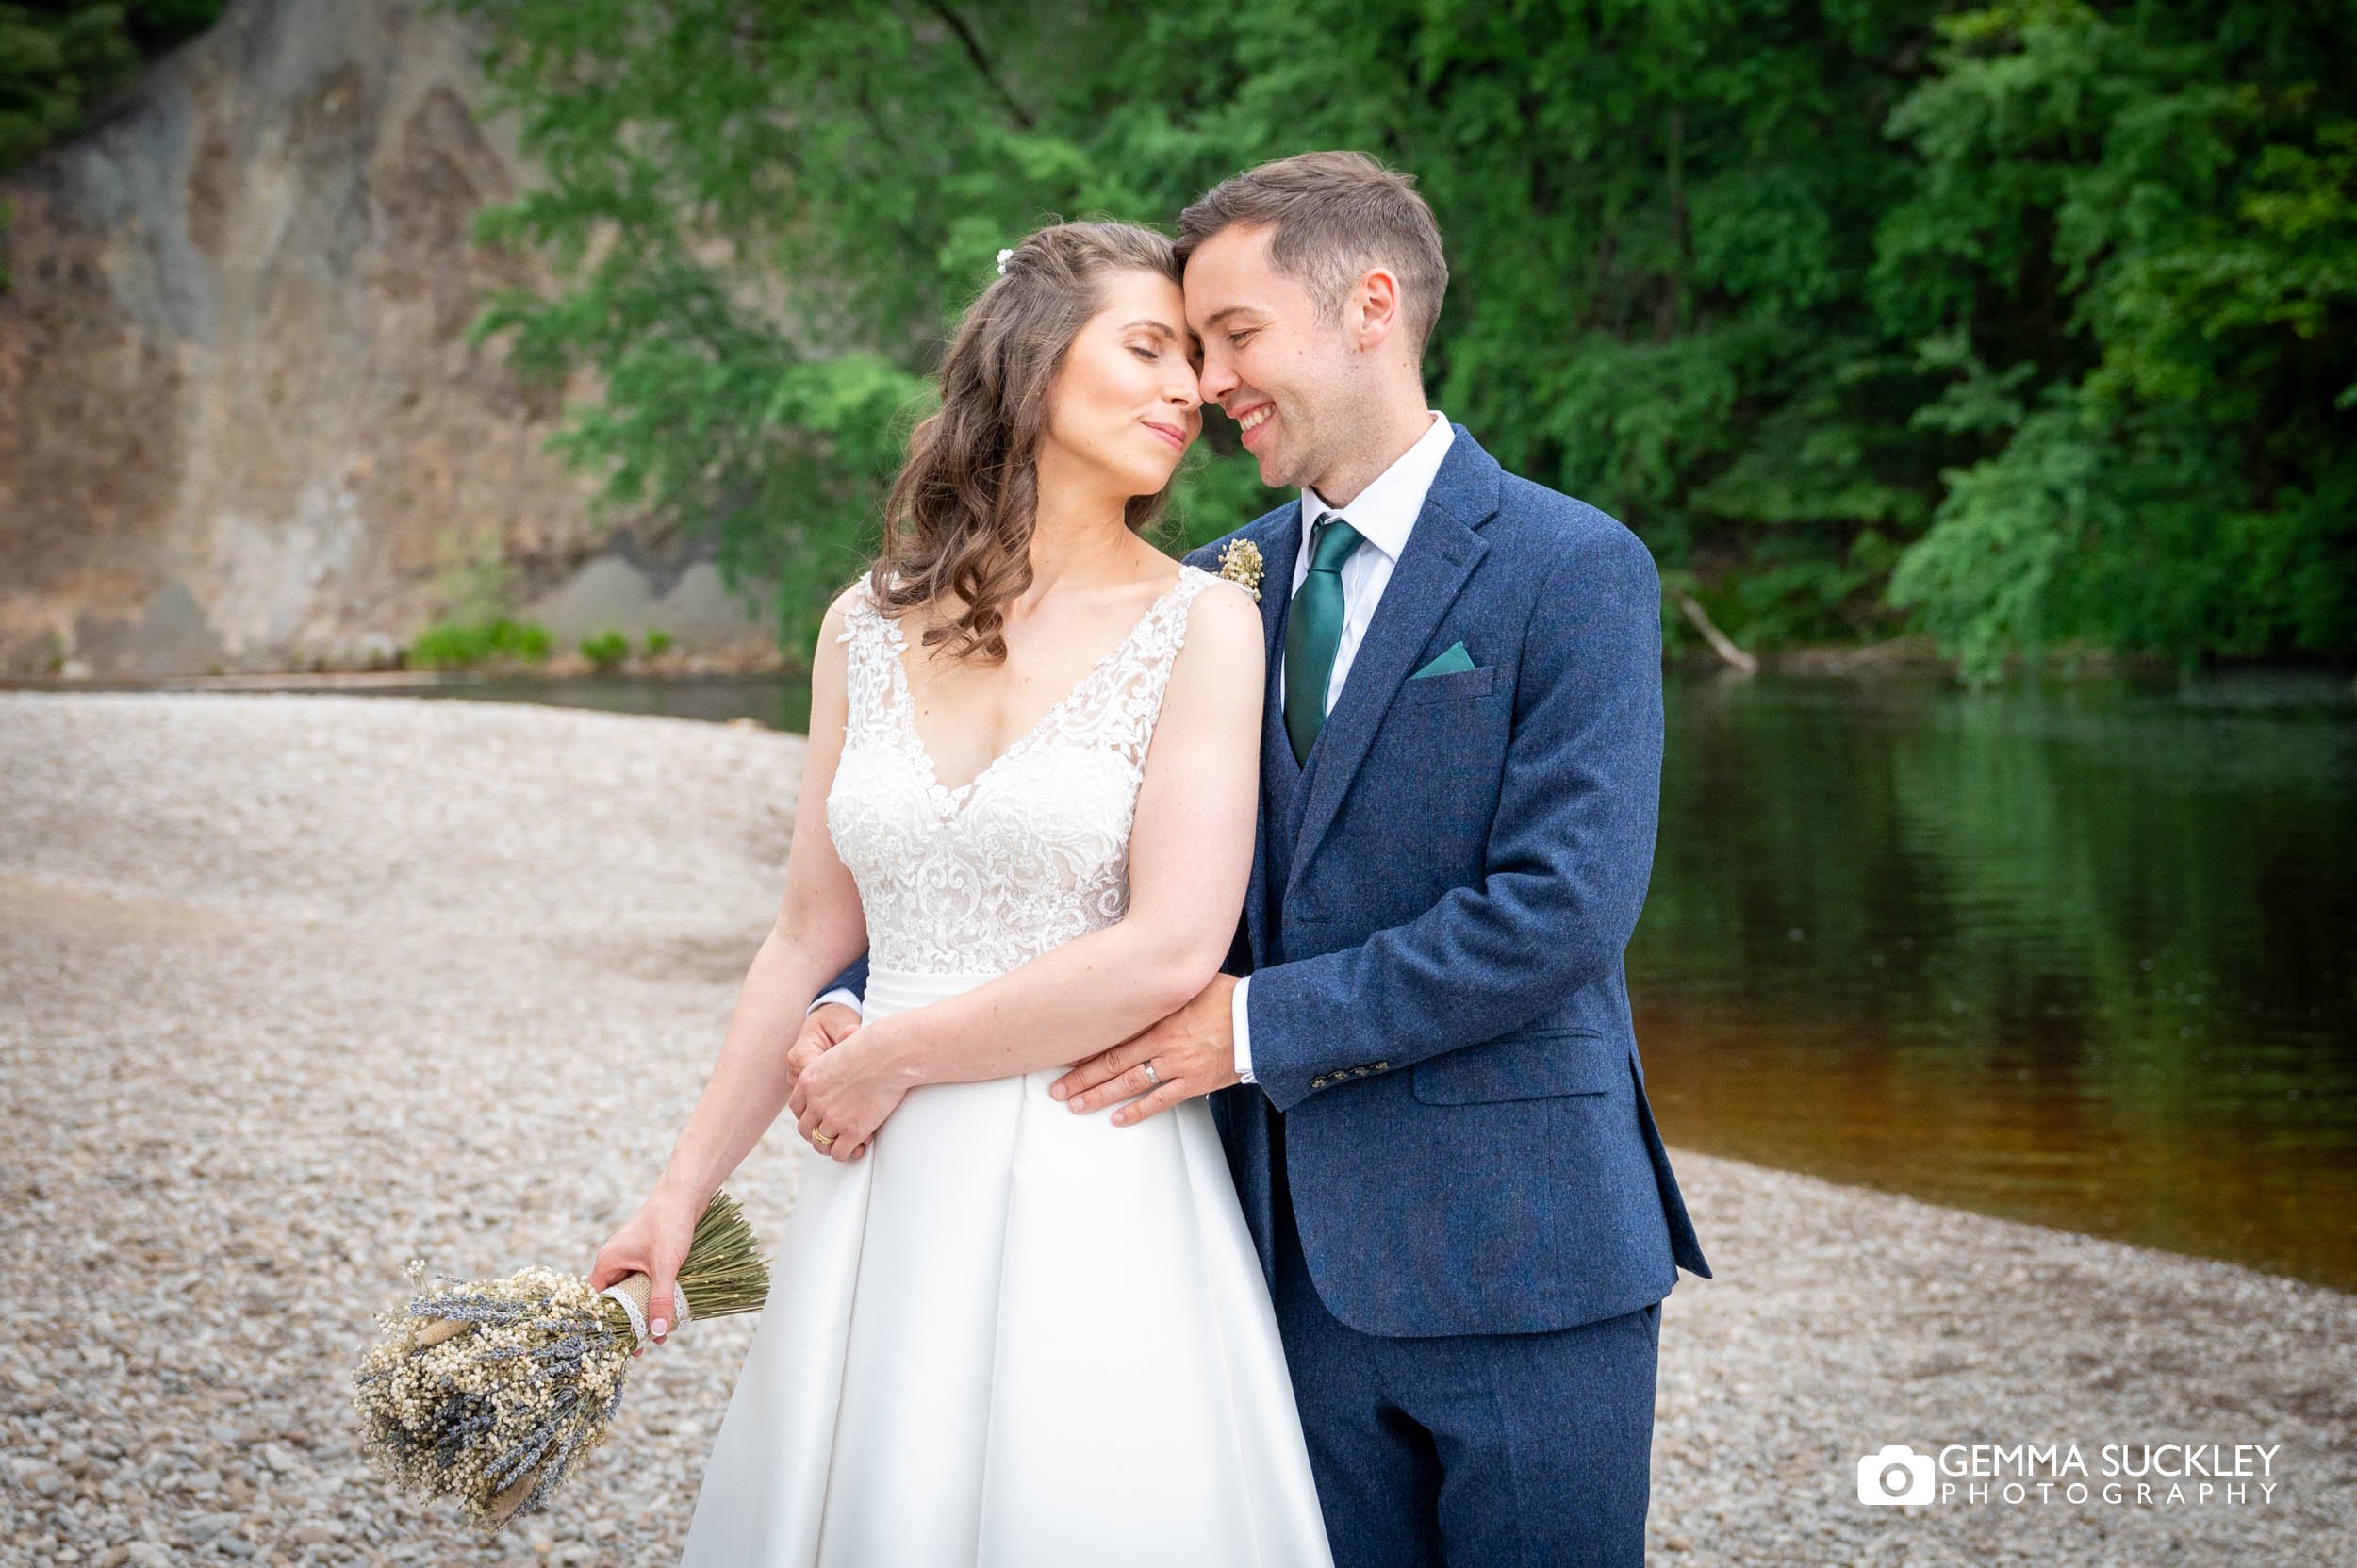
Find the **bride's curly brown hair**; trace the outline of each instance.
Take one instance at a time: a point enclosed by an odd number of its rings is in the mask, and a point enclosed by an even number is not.
[[[1171,240],[1149,228],[1120,222],[1075,222],[1045,227],[1025,238],[1005,258],[1003,271],[966,310],[940,371],[941,407],[911,432],[907,457],[886,499],[884,548],[868,571],[870,590],[886,615],[960,601],[955,619],[926,628],[924,644],[950,640],[950,656],[1005,659],[1003,608],[1032,582],[1028,549],[1036,522],[1038,454],[1047,423],[1047,394],[1080,328],[1102,307],[1104,279],[1122,271],[1147,271],[1179,282],[1182,272]],[[1150,527],[1167,505],[1171,487],[1129,500],[1125,519],[1132,533]]]

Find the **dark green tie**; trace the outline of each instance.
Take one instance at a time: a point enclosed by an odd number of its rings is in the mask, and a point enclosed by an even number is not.
[[[1296,761],[1304,763],[1326,718],[1326,695],[1344,619],[1344,599],[1339,569],[1362,536],[1337,514],[1323,514],[1313,528],[1310,566],[1301,586],[1291,600],[1285,651],[1285,721]]]

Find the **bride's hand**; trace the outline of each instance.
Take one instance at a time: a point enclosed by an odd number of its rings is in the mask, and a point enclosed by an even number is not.
[[[802,1069],[787,1099],[787,1109],[796,1118],[799,1132],[817,1149],[815,1134],[832,1133],[832,1141],[818,1151],[843,1164],[863,1157],[872,1137],[913,1085],[909,1076],[894,1067],[889,1019],[862,1024],[854,1036],[820,1054]]]
[[[668,1200],[660,1189],[597,1251],[587,1279],[592,1289],[601,1291],[631,1272],[645,1273],[650,1279],[650,1319],[664,1319],[659,1331],[651,1320],[648,1339],[633,1350],[634,1357],[643,1355],[647,1344],[661,1345],[668,1342],[669,1311],[653,1312],[654,1303],[670,1303],[673,1284],[690,1247],[700,1213]]]
[[[857,1010],[838,1002],[830,1002],[818,1006],[809,1014],[794,1046],[789,1049],[786,1059],[790,1091],[812,1062],[848,1038],[862,1027],[863,1017]]]

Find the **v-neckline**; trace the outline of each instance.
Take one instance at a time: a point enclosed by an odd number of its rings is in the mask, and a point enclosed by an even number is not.
[[[952,789],[940,784],[933,758],[917,730],[913,696],[903,659],[906,644],[898,618],[877,613],[886,631],[896,710],[910,750],[921,769],[922,781],[937,802],[946,806],[945,817],[960,814],[973,794],[997,769],[1025,750],[1048,723],[1080,697],[1130,645],[1155,616],[1187,583],[1187,566],[1182,562],[1177,580],[1144,610],[1127,633],[1086,670],[1068,691],[966,783]]]

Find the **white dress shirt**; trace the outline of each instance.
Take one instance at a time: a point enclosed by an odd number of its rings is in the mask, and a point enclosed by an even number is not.
[[[1446,416],[1437,411],[1427,431],[1346,506],[1333,505],[1308,486],[1301,492],[1302,528],[1289,592],[1297,592],[1309,573],[1314,523],[1327,512],[1339,513],[1361,536],[1361,542],[1343,562],[1340,574],[1344,597],[1344,619],[1327,688],[1324,710],[1329,715],[1338,701],[1353,659],[1455,435]],[[1249,976],[1240,979],[1231,996],[1235,1067],[1243,1082],[1253,1082],[1246,1002]],[[1280,702],[1284,652],[1281,639],[1275,650]]]
[[[1309,486],[1300,491],[1302,531],[1287,595],[1298,590],[1309,571],[1313,524],[1327,512],[1339,513],[1362,537],[1341,569],[1345,615],[1327,688],[1325,711],[1330,714],[1342,691],[1355,654],[1455,435],[1447,416],[1436,410],[1426,433],[1345,506],[1332,505]],[[1249,977],[1242,977],[1233,992],[1231,1006],[1235,1067],[1244,1082],[1252,1082],[1246,1002]],[[832,1000],[862,1011],[860,999],[840,987],[819,997],[812,1008]],[[1277,646],[1277,691],[1282,692],[1283,646]]]

